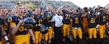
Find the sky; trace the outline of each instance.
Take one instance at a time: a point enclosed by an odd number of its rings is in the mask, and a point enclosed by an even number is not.
[[[78,6],[82,8],[85,7],[91,7],[99,5],[102,6],[107,6],[105,5],[109,4],[109,0],[60,0],[63,1],[70,1],[77,5]]]

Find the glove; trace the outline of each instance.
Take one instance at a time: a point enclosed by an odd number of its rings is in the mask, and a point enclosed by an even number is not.
[[[96,26],[97,32],[99,28],[99,25]]]
[[[9,41],[8,36],[6,35],[4,35],[4,38],[6,42],[6,44],[10,44]]]
[[[76,30],[79,28],[75,27]]]

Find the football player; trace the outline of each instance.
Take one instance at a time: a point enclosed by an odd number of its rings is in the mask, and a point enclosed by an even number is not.
[[[89,15],[88,8],[86,6],[83,11],[83,13],[81,17],[82,17],[82,23],[84,31],[84,33],[87,31],[88,23],[87,19],[88,21],[87,15],[88,17],[88,13]]]
[[[9,44],[9,38],[8,40],[9,34],[9,26],[7,18],[7,13],[8,13],[7,9],[1,9],[1,13],[0,18],[2,23],[2,27],[0,28],[2,28],[2,32],[3,40],[2,42],[6,44]]]
[[[36,21],[36,25],[33,30],[35,34],[35,42],[36,44],[40,44],[42,40],[42,33],[40,33],[44,30],[41,30],[42,21],[43,19],[42,20],[41,9],[40,8],[36,8],[33,13],[34,14],[33,17]]]
[[[87,42],[87,38],[86,40],[88,33],[87,34],[88,22],[88,13],[89,15],[88,8],[86,7],[84,7],[83,12],[81,17],[82,19],[82,24],[83,34],[83,38],[84,42],[88,43]]]
[[[31,29],[26,29],[23,24],[24,24],[23,21],[25,17],[26,19],[25,15],[26,16],[25,6],[20,6],[22,7],[18,7],[16,10],[16,12],[15,16],[10,17],[9,19],[11,19],[9,22],[10,26],[12,30],[12,34],[14,35],[14,44],[30,44],[30,36],[32,36],[33,43],[35,40],[33,33]]]
[[[103,41],[105,37],[106,24],[107,15],[106,14],[104,11],[104,8],[102,7],[100,7],[99,10],[97,17],[97,25],[99,36],[101,40],[102,44],[103,42]]]
[[[78,35],[80,41],[78,42],[81,44],[82,40],[82,23],[81,19],[81,15],[80,13],[79,15],[77,10],[75,10],[75,13],[72,17],[72,33],[74,37],[74,44]]]
[[[53,37],[53,29],[51,19],[53,15],[53,10],[52,12],[53,8],[54,7],[49,6],[45,9],[48,9],[43,13],[45,14],[43,14],[45,18],[44,19],[43,24],[46,28],[44,29],[48,30],[47,33],[46,35],[45,33],[45,37],[43,38],[45,38],[45,42],[51,43],[51,41]]]
[[[63,35],[63,41],[65,41],[65,38],[68,37],[69,37],[70,24],[70,18],[69,14],[66,14],[63,19],[63,27],[62,31]]]
[[[0,32],[0,44],[2,44],[2,22],[3,24],[1,17],[0,20],[0,29],[1,27]],[[1,7],[0,9],[0,17],[1,15]]]
[[[93,44],[97,44],[95,41],[96,41],[96,38],[97,38],[97,31],[96,30],[97,23],[96,23],[96,15],[94,13],[88,15],[88,36],[89,36],[89,43],[92,43],[92,41],[94,41]],[[94,40],[95,40],[95,41]]]

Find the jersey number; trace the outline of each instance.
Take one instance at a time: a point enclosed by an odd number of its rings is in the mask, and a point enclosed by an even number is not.
[[[77,18],[75,18],[75,23],[79,23],[79,19]]]
[[[95,18],[91,18],[90,24],[91,23],[95,23]]]

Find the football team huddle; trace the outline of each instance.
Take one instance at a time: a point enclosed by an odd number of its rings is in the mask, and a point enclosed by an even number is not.
[[[26,6],[24,5],[15,5],[17,6],[13,9],[9,10],[5,8],[0,8],[0,44],[43,44],[41,43],[48,44],[62,44],[64,43],[58,43],[59,41],[61,42],[61,40],[64,42],[65,42],[67,37],[68,38],[71,40],[72,37],[72,42],[75,44],[78,42],[80,44],[86,44],[82,42],[87,39],[88,40],[88,44],[103,44],[103,42],[107,35],[107,31],[109,28],[109,9],[104,7],[99,7],[101,6],[94,8],[96,7],[92,8],[85,7],[83,8],[70,8],[69,6],[65,6],[58,8],[60,9],[55,9],[51,6],[47,6],[46,9],[44,9],[40,7],[36,7],[36,8],[32,10]],[[98,38],[99,38],[99,42],[96,42]],[[52,43],[53,39],[57,39],[53,41],[55,42],[53,43]],[[62,39],[60,40],[58,39]],[[58,27],[60,28],[57,28]]]

